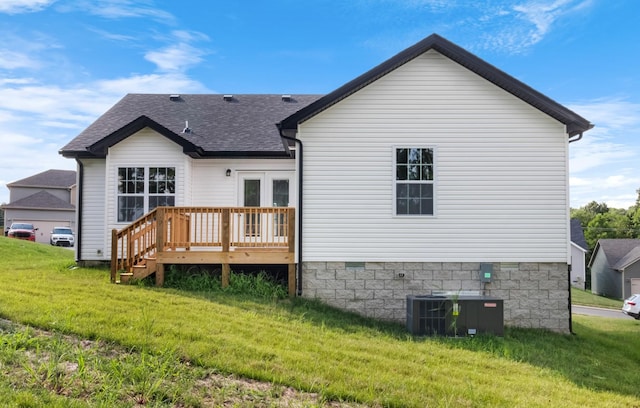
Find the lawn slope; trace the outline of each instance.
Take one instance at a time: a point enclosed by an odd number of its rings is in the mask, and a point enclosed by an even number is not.
[[[422,407],[426,406],[563,407],[615,407],[640,405],[638,366],[640,359],[637,337],[640,327],[636,321],[624,320],[609,322],[596,318],[580,317],[574,320],[575,336],[555,334],[537,330],[509,329],[504,338],[486,337],[459,340],[412,338],[398,325],[381,324],[303,300],[262,300],[215,291],[191,291],[110,284],[107,269],[74,268],[72,252],[33,243],[0,238],[0,317],[52,331],[115,344],[138,353],[158,355],[169,352],[176,356],[176,362],[285,386],[320,395],[327,401],[353,401],[372,406]]]

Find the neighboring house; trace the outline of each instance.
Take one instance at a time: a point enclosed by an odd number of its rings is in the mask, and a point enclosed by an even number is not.
[[[36,237],[37,242],[49,243],[50,233],[55,226],[67,226],[75,229],[76,223],[75,205],[76,199],[76,171],[64,170],[48,170],[32,176],[7,184],[10,194],[10,202],[2,206],[5,211],[5,229],[15,222],[25,222],[32,223],[37,228]]]
[[[504,320],[509,325],[569,332],[568,269],[571,262],[567,163],[569,144],[593,126],[585,119],[441,37],[434,34],[325,96],[229,95],[128,95],[60,151],[79,162],[79,229],[77,257],[80,261],[108,261],[111,254],[111,229],[121,229],[156,205],[195,206],[296,206],[297,235],[296,252],[298,294],[376,318],[405,321],[407,296],[442,291],[476,291],[504,299]],[[493,269],[492,282],[480,282],[480,266]]]
[[[624,299],[635,293],[640,293],[640,239],[600,239],[597,243],[589,263],[591,271],[591,281],[592,293],[613,298]]]
[[[584,232],[579,219],[571,219],[570,230],[571,228],[571,268],[570,281],[572,286],[583,290],[585,289],[586,267],[586,255],[588,251],[588,245],[584,236]]]

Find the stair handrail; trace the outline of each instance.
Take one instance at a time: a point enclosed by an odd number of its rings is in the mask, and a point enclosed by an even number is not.
[[[156,209],[153,210],[137,219],[127,226],[119,231],[116,229],[112,229],[111,250],[111,282],[114,283],[117,277],[117,273],[123,271],[128,273],[132,272],[134,266],[146,258],[152,256],[156,253]]]

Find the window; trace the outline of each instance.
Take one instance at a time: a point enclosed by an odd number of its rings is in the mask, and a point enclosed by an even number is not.
[[[244,179],[244,207],[260,207],[261,183],[261,179]],[[245,235],[250,236],[260,236],[260,215],[252,212],[245,216]]]
[[[289,207],[289,179],[274,179],[272,183],[273,207]],[[274,214],[274,228],[275,236],[287,236],[287,218],[285,213],[280,213],[278,214]]]
[[[159,206],[175,206],[175,168],[152,168],[149,169],[149,211]]]
[[[117,222],[131,222],[142,216],[144,213],[152,210],[158,206],[171,206],[175,205],[175,168],[163,167],[152,167],[148,168],[139,167],[118,168]]]
[[[434,153],[432,148],[396,148],[395,151],[395,189],[396,211],[397,215],[434,215]]]

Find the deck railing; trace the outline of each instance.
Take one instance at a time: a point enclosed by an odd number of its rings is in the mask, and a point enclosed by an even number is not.
[[[136,265],[142,265],[152,257],[157,264],[161,272],[164,264],[179,263],[209,264],[222,264],[223,276],[226,270],[228,275],[229,264],[238,263],[271,263],[294,264],[295,208],[285,207],[158,207],[120,231],[112,230],[111,279],[115,283],[118,272],[132,272]]]
[[[119,231],[115,230],[112,231],[111,249],[111,281],[115,283],[117,271],[123,271],[130,272],[134,266],[143,262],[145,258],[154,257],[156,250],[156,240],[157,236],[156,225],[156,215],[157,209],[154,209],[125,228]]]

